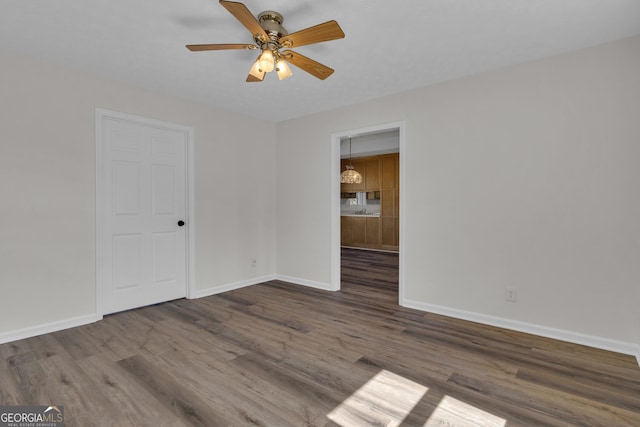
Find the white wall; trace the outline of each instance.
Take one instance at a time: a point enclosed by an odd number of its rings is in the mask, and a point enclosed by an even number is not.
[[[2,197],[0,213],[0,342],[52,327],[63,326],[90,320],[95,316],[95,141],[94,116],[96,106],[193,127],[195,131],[196,288],[201,295],[260,280],[275,275],[275,125],[154,93],[103,80],[57,66],[32,60],[0,50],[2,76],[0,83],[0,192]],[[251,267],[251,258],[257,258],[257,267]],[[257,126],[246,126],[249,120]]]
[[[462,79],[321,114],[278,124],[277,274],[330,287],[330,240],[331,134],[391,122],[404,121],[406,126],[405,169],[404,219],[405,305],[503,325],[629,353],[639,350],[640,264],[640,166],[640,36],[590,49]],[[505,302],[505,287],[517,287],[518,303]]]
[[[640,37],[464,79],[279,124],[259,123],[249,118],[107,81],[0,50],[0,95],[0,342],[43,325],[63,325],[68,319],[90,319],[95,313],[95,175],[94,108],[99,107],[181,124],[196,129],[196,281],[201,295],[277,276],[313,286],[329,287],[331,268],[331,134],[402,120],[405,124],[405,238],[404,242],[406,305],[533,329],[620,350],[640,349],[640,228],[639,159],[640,143]],[[518,287],[518,303],[504,302],[504,287]],[[237,165],[250,177],[234,180]],[[258,258],[258,268],[251,268],[251,258]],[[264,128],[274,133],[265,140]]]

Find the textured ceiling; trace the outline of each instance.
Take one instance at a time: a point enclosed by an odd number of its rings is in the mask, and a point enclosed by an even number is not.
[[[294,67],[292,78],[281,82],[273,72],[261,83],[246,83],[245,78],[257,54],[253,51],[189,52],[184,46],[188,44],[217,43],[252,43],[252,35],[215,0],[0,0],[0,48],[58,63],[104,77],[271,121],[281,121],[481,72],[640,34],[640,0],[406,0],[395,2],[379,0],[245,0],[245,4],[255,15],[264,10],[275,10],[284,15],[284,27],[291,32],[333,19],[338,21],[346,35],[344,39],[297,48],[298,52],[335,69],[335,73],[323,82]]]

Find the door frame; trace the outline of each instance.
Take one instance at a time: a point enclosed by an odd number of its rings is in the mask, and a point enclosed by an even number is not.
[[[337,291],[341,289],[341,261],[340,202],[340,142],[341,138],[354,137],[365,134],[395,130],[399,130],[399,178],[400,182],[399,243],[399,305],[404,305],[405,298],[404,291],[404,239],[405,210],[404,206],[405,194],[405,170],[404,166],[405,134],[405,121],[398,121],[338,132],[331,134],[331,254],[331,277],[330,290]]]
[[[99,108],[95,108],[95,138],[96,160],[96,192],[95,207],[96,233],[95,237],[96,243],[96,277],[95,300],[96,320],[101,320],[103,316],[102,297],[102,234],[104,226],[102,195],[103,174],[102,137],[102,125],[105,118],[130,122],[142,125],[166,129],[183,133],[186,140],[185,151],[185,172],[186,176],[185,203],[187,228],[185,249],[186,247],[185,259],[186,271],[185,294],[187,298],[192,298],[195,294],[195,236],[194,181],[194,129],[191,127],[135,115]]]

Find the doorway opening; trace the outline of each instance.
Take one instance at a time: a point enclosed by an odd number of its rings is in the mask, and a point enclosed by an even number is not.
[[[336,133],[332,135],[332,290],[341,290],[342,280],[359,281],[357,273],[376,276],[374,265],[387,265],[392,268],[378,275],[385,284],[389,285],[397,278],[397,291],[396,302],[402,305],[404,299],[403,286],[403,223],[404,165],[402,153],[404,148],[404,122],[396,122]],[[340,184],[340,174],[347,164],[363,175],[362,182],[350,184]]]

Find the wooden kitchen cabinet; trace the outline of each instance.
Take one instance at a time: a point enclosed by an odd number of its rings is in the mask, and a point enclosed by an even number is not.
[[[366,217],[348,217],[351,218],[352,230],[352,244],[355,246],[364,246],[366,242]]]
[[[341,219],[341,245],[346,246],[369,248],[380,248],[380,218],[376,217],[358,216],[343,216]]]
[[[392,217],[397,216],[397,212],[396,208],[397,202],[397,197],[398,191],[394,189],[382,189],[381,192],[381,217]]]
[[[399,218],[381,218],[381,248],[389,250],[398,250],[399,244]]]
[[[399,177],[399,154],[393,154],[389,155],[381,156],[381,223],[380,227],[381,231],[381,241],[380,245],[381,249],[399,251],[399,208],[400,204]]]
[[[380,218],[376,217],[366,217],[365,237],[365,243],[367,247],[380,248]]]
[[[351,164],[363,177],[362,182],[358,184],[341,184],[341,192],[375,191],[379,191],[381,178],[380,175],[380,160],[376,156],[370,157],[348,160],[350,159],[345,159],[341,160],[341,172],[345,170],[347,165]]]
[[[380,195],[381,211],[380,217],[362,216],[349,216],[341,217],[341,245],[348,246],[398,251],[399,247],[399,153],[392,154],[366,157],[352,159],[351,163],[357,171],[363,175],[363,182],[359,184],[341,184],[341,192],[356,192],[360,191],[375,192]],[[349,159],[345,159],[340,162],[342,172],[349,163]]]
[[[381,163],[382,163],[382,182],[381,188],[386,189],[392,189],[399,188],[398,181],[399,157],[397,154],[393,155],[383,156]]]
[[[380,158],[369,158],[365,162],[365,175],[363,175],[365,183],[365,187],[366,191],[380,191]]]
[[[346,216],[341,216],[341,244],[344,246],[351,246],[353,243],[353,224],[352,217]]]

